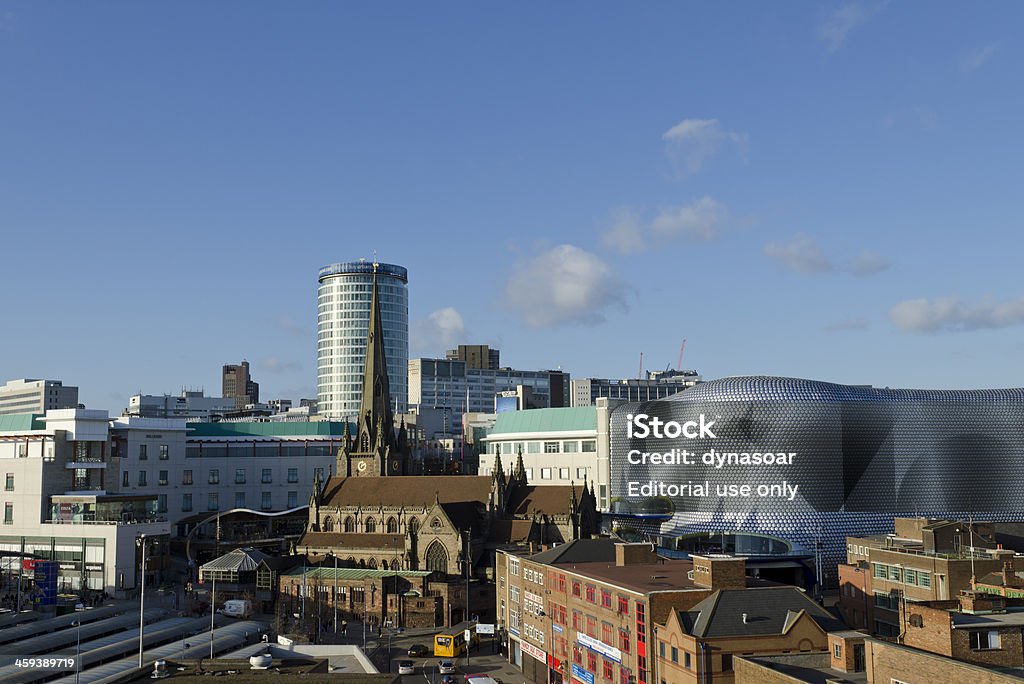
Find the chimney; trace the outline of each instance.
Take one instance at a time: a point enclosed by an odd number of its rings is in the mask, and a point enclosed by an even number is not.
[[[693,582],[698,586],[714,590],[725,589],[746,589],[745,559],[724,554],[711,554],[706,556],[690,555],[693,562]]]
[[[643,542],[641,543],[615,543],[616,561],[616,566],[620,567],[629,566],[640,564],[649,564],[657,562],[658,558],[652,543]]]

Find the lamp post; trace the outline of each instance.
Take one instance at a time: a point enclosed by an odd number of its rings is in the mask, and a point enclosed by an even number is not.
[[[77,633],[76,638],[75,679],[75,684],[79,684],[80,666],[80,645],[81,641],[80,634],[81,621],[79,620],[72,624],[76,627]]]
[[[466,577],[465,616],[467,623],[470,619],[470,567],[471,563],[470,550],[470,530],[466,530],[466,546],[465,555]],[[466,667],[469,668],[470,664],[470,647],[471,641],[467,638],[466,651]]]
[[[333,621],[334,625],[333,626],[335,635],[337,635],[338,627],[338,607],[337,603],[338,599],[338,557],[332,553],[334,560],[334,581],[332,601],[334,610]]]
[[[136,544],[141,550],[141,580],[139,626],[139,653],[138,666],[141,670],[143,666],[144,643],[144,611],[145,589],[146,567],[146,546],[147,538],[145,534],[140,534],[136,539]]]

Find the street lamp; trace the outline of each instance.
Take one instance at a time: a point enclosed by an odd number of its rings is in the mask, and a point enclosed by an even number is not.
[[[367,608],[366,593],[364,588],[363,597],[364,610],[363,621],[363,649],[366,650],[366,636],[367,614]],[[374,599],[376,590],[375,584],[371,584],[371,603]]]
[[[76,628],[77,632],[76,644],[75,673],[75,684],[79,684],[80,664],[80,642],[81,644],[80,633],[81,621],[79,620],[72,623]]]
[[[146,546],[147,538],[146,534],[139,534],[136,539],[136,544],[141,550],[141,564],[142,570],[141,581],[140,604],[139,643],[139,653],[138,666],[141,670],[143,666],[144,640],[144,608],[145,590],[146,568],[146,554],[147,550]]]

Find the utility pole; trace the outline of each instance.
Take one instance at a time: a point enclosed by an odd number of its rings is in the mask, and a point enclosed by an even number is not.
[[[143,666],[144,643],[144,611],[145,589],[146,565],[146,534],[140,534],[136,540],[137,546],[141,547],[141,570],[140,614],[139,631],[139,653],[138,666],[141,670]]]
[[[465,555],[466,577],[465,617],[465,621],[469,622],[470,618],[470,567],[471,563],[470,550],[470,538],[471,530],[466,530],[466,548]],[[471,639],[466,639],[466,666],[468,671],[470,664],[470,651]]]

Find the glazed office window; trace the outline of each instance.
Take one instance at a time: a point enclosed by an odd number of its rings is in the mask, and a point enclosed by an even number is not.
[[[587,453],[592,453],[596,452],[596,440],[584,440],[581,444],[582,448],[582,452]]]
[[[592,603],[596,603],[596,586],[587,584],[585,590],[585,597],[588,602]]]
[[[169,460],[169,445],[161,444],[159,447],[159,460]]]
[[[298,468],[288,468],[287,483],[298,483]]]
[[[264,468],[261,472],[261,483],[268,484],[272,483],[272,469]]]
[[[148,460],[147,448],[147,444],[139,444],[139,460]]]
[[[601,603],[602,607],[610,609],[612,606],[612,596],[610,591],[602,588],[601,593]]]
[[[562,443],[562,449],[563,453],[578,453],[579,449],[579,442],[575,441],[566,441]]]
[[[246,473],[245,469],[236,469],[235,478],[235,484],[246,484]]]
[[[182,494],[182,499],[181,510],[184,512],[188,512],[192,511],[192,493]]]
[[[560,442],[544,442],[544,453],[551,454],[555,454],[560,453]]]
[[[182,481],[182,485],[192,485],[193,481],[192,470],[188,469],[189,470],[183,470]]]
[[[219,484],[219,469],[210,469],[208,476],[208,484]]]

